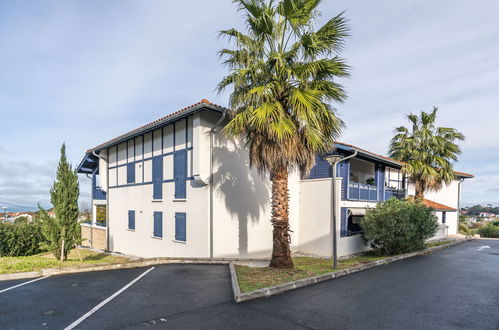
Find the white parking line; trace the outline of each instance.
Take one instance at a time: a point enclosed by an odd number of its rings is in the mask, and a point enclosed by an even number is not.
[[[65,328],[65,330],[69,330],[74,328],[94,313],[105,305],[124,291],[143,277],[149,272],[155,268],[156,267],[151,267],[151,268],[147,270],[140,275],[122,288],[106,299],[100,303],[84,315]]]
[[[45,277],[36,278],[36,279],[21,283],[17,285],[15,285],[11,287],[1,290],[0,289],[0,293],[2,293],[16,288],[27,284],[41,280],[51,276],[43,276]]]

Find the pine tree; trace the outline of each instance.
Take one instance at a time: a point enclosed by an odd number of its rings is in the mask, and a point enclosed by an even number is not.
[[[65,143],[61,148],[61,155],[57,171],[57,177],[50,191],[51,197],[51,202],[54,207],[55,217],[51,219],[45,211],[41,209],[43,221],[42,227],[43,233],[47,241],[47,246],[52,252],[56,258],[62,261],[66,260],[69,250],[75,247],[81,239],[80,227],[78,221],[79,208],[78,210],[79,186],[77,173],[67,161],[65,149]]]

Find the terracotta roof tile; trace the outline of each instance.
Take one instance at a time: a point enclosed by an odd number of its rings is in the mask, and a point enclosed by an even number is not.
[[[456,209],[427,199],[424,199],[423,202],[427,207],[430,207],[438,211],[456,211]]]

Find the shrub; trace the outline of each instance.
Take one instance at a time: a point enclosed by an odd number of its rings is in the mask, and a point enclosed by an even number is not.
[[[40,226],[32,224],[10,225],[12,224],[0,224],[0,257],[11,256],[28,256],[39,253],[43,251],[40,247],[40,243],[44,240]]]
[[[364,232],[364,238],[375,254],[380,255],[390,255],[406,253],[417,250],[421,250],[425,248],[425,241],[435,235],[438,227],[438,222],[433,210],[420,203],[392,198],[384,202],[380,203],[373,209],[368,211],[361,222],[361,226]]]
[[[477,232],[481,237],[494,238],[499,238],[499,227],[492,224],[489,224],[478,229]]]

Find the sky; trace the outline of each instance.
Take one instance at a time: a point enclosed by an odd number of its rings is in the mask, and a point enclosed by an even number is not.
[[[49,191],[54,179],[61,146],[65,141],[69,161],[77,167],[86,149],[205,98],[216,104],[227,105],[228,94],[218,95],[214,88],[226,72],[216,53],[228,43],[218,37],[218,31],[232,27],[243,28],[243,17],[230,0],[195,1],[153,0],[146,1],[136,0],[25,1],[3,0],[0,4],[0,204],[15,208],[19,206],[49,206]],[[352,31],[342,54],[352,68],[351,78],[340,80],[350,95],[344,103],[335,105],[340,116],[346,123],[341,140],[385,155],[394,127],[407,124],[406,115],[411,112],[430,111],[434,105],[439,107],[437,125],[456,128],[467,137],[461,145],[462,154],[454,169],[474,174],[476,178],[464,181],[462,192],[463,204],[490,203],[499,205],[499,131],[498,127],[499,83],[499,1],[461,0],[340,1],[324,0],[320,7],[319,25],[344,10]],[[81,207],[88,207],[90,195],[89,179],[80,176]]]

